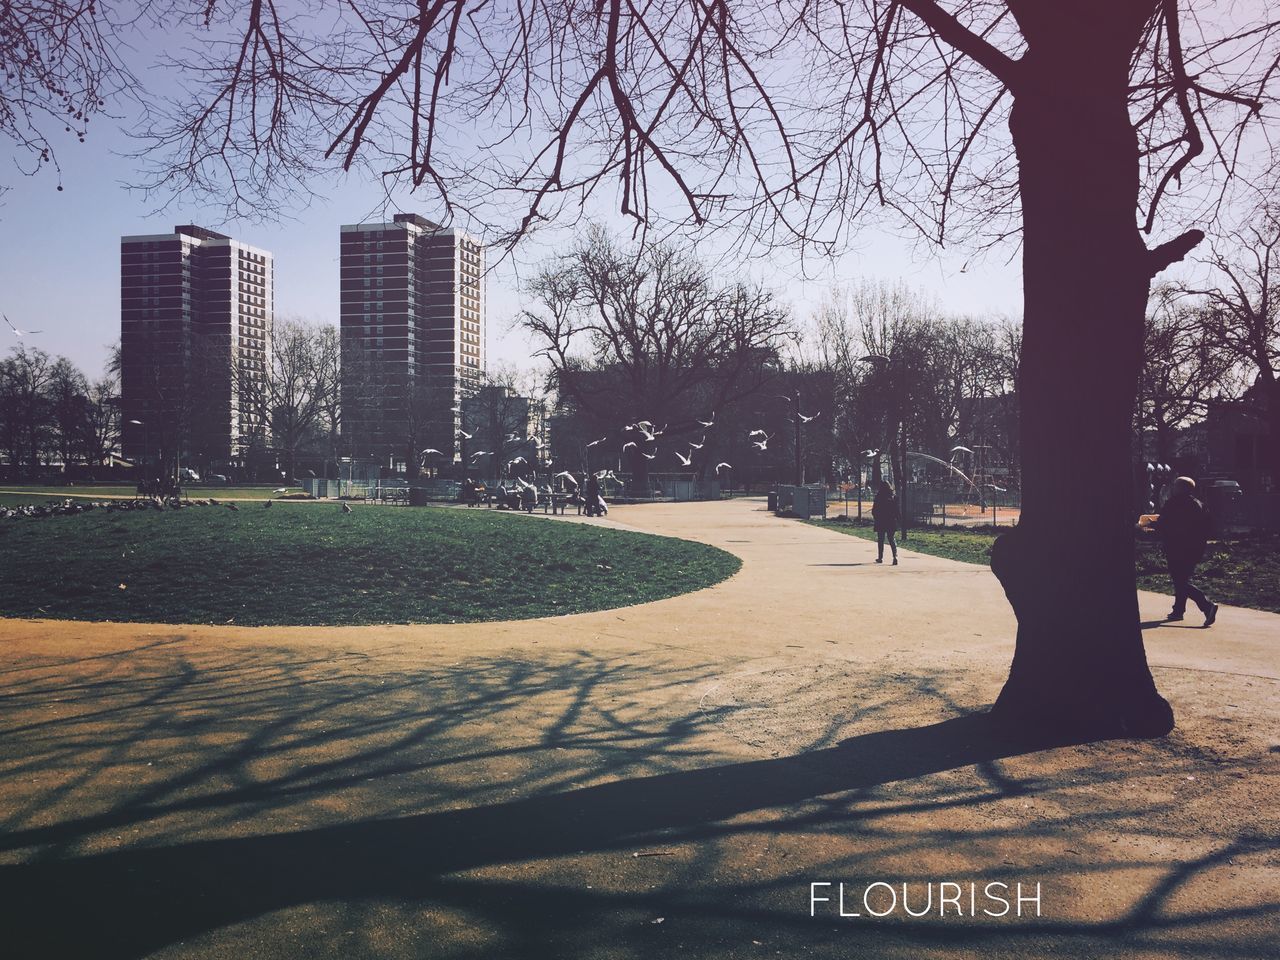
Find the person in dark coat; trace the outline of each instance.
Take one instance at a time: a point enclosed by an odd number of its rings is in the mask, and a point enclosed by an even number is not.
[[[1174,587],[1175,595],[1173,608],[1166,621],[1183,621],[1188,598],[1192,599],[1205,617],[1204,627],[1209,627],[1215,622],[1218,609],[1191,580],[1196,566],[1203,557],[1210,529],[1208,513],[1202,503],[1194,497],[1195,483],[1190,477],[1178,477],[1173,483],[1171,493],[1155,523],[1155,528],[1163,543],[1168,570]]]
[[[599,516],[600,486],[598,478],[594,474],[588,473],[583,486],[583,497],[585,504],[584,510],[587,516]]]
[[[878,555],[875,562],[882,564],[886,537],[890,546],[893,565],[898,565],[898,561],[895,534],[900,518],[899,508],[895,493],[889,482],[881,480],[872,506],[874,528],[877,535]]]

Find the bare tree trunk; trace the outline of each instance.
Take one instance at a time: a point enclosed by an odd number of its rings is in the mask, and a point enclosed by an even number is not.
[[[1067,65],[1029,55],[1025,62],[1031,80],[1014,105],[1009,123],[1019,162],[1024,224],[1024,337],[1021,372],[1021,456],[1023,502],[1020,524],[997,541],[991,561],[1018,618],[1017,642],[1010,674],[993,712],[1015,726],[1077,734],[1159,736],[1173,728],[1172,710],[1156,689],[1145,657],[1136,596],[1130,430],[1140,371],[1144,313],[1151,279],[1146,250],[1135,222],[1139,176],[1137,139],[1124,102],[1127,59],[1123,37],[1107,45],[1081,39],[1080,49],[1094,49],[1100,55],[1087,80],[1077,68],[1072,84],[1060,83]],[[1069,463],[1088,463],[1087,474],[1074,472]],[[1059,46],[1074,49],[1065,37]]]

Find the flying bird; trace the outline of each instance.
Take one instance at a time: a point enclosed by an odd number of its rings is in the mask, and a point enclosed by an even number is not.
[[[586,443],[588,448],[593,447],[602,443],[607,439],[607,437],[597,440]]]
[[[22,330],[15,326],[9,319],[7,315],[3,315],[6,323],[16,336],[20,338],[27,335],[42,333],[42,330]]]
[[[656,458],[657,453],[649,453],[641,452],[641,456],[648,460],[652,460]]]
[[[703,421],[699,419],[696,421],[699,423],[705,428],[709,428],[713,426],[715,421],[715,412],[713,411],[711,415],[712,420],[708,421]]]
[[[626,428],[629,431],[640,431],[647,441],[653,441],[658,432],[654,431],[652,423],[648,421],[641,421]]]
[[[861,454],[864,458],[871,458],[879,455],[880,451],[877,449],[868,449],[862,451]]]
[[[515,465],[517,463],[525,463],[528,461],[522,456],[518,456],[507,462],[508,467]]]
[[[461,439],[468,440],[473,438],[473,434],[460,429],[457,432],[457,437]]]
[[[573,474],[568,471],[562,471],[554,475],[553,479],[560,478],[564,478],[567,484],[570,484],[576,488],[579,484]]]
[[[726,462],[722,462],[716,465],[715,471],[718,473],[722,469],[732,469],[732,465]]]
[[[957,445],[951,449],[950,453],[954,454],[959,451],[964,453],[973,454],[974,451],[966,447],[961,445]]]
[[[477,451],[471,455],[470,459],[474,460],[482,456],[491,456],[493,453],[486,451]]]
[[[821,415],[821,411],[813,415],[807,416],[801,413],[797,413],[802,423],[807,423],[815,419]]]
[[[624,451],[629,448],[633,448],[639,445],[634,441],[629,441],[626,443],[624,443],[621,449]]]
[[[424,458],[431,454],[442,455],[442,452],[437,449],[433,448],[427,448],[420,452],[420,457]]]
[[[759,436],[764,437],[768,436],[765,430],[761,429],[754,429],[748,433],[749,438]]]
[[[691,465],[691,457],[684,455],[675,450],[674,455],[680,461],[682,465],[687,467]]]
[[[705,444],[706,439],[705,434],[699,443],[694,443],[690,442],[688,446],[692,449],[702,449]]]

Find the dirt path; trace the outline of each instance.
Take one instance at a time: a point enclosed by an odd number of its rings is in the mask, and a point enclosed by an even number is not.
[[[874,565],[874,544],[767,514],[759,501],[617,507],[605,523],[706,541],[742,556],[743,571],[715,588],[643,606],[529,622],[418,627],[246,629],[0,621],[0,825],[0,910],[18,956],[179,957],[757,957],[1229,957],[1262,956],[1280,933],[1280,859],[1276,855],[1280,615],[1225,608],[1212,631],[1166,625],[1146,632],[1153,672],[1180,718],[1177,732],[1162,741],[1100,743],[1026,752],[967,715],[997,694],[1012,650],[1013,616],[985,569],[903,551],[901,567]],[[909,883],[913,910],[940,881],[977,884],[977,915],[866,916],[859,896],[868,882]],[[1040,917],[981,916],[986,883],[1041,885]],[[848,918],[823,901],[810,917],[812,882],[846,883]],[[1144,617],[1162,615],[1167,599],[1143,594]]]

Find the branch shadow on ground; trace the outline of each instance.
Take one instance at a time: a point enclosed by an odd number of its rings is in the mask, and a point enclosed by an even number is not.
[[[608,931],[637,936],[618,956],[652,956],[653,913],[694,921],[684,936],[692,955],[714,955],[734,932],[749,929],[839,951],[843,937],[812,925],[801,900],[808,879],[839,877],[849,860],[815,849],[808,863],[755,880],[711,880],[737,868],[735,842],[793,835],[841,838],[876,856],[924,854],[956,839],[947,827],[883,831],[887,819],[1051,793],[1062,785],[1010,772],[1003,761],[1067,744],[1011,740],[975,713],[925,725],[891,726],[889,707],[900,690],[867,681],[855,728],[887,726],[842,739],[834,720],[816,734],[809,749],[774,758],[726,762],[696,736],[709,717],[654,709],[672,687],[698,688],[715,675],[714,667],[578,653],[532,660],[514,656],[449,663],[379,666],[361,653],[303,656],[291,651],[216,652],[194,661],[156,644],[134,657],[87,660],[75,678],[65,676],[67,661],[12,672],[0,692],[8,713],[0,734],[0,915],[7,955],[132,960],[303,907],[314,929],[305,955],[376,956],[382,951],[340,940],[368,921],[368,911],[398,904],[416,929],[438,927],[442,914],[485,937],[442,937],[419,956],[580,955]],[[1161,908],[1170,892],[1229,855],[1233,847],[1155,879],[1133,914],[1120,923],[959,930],[936,922],[878,931],[885,956],[910,956],[918,947],[959,940],[988,947],[1031,935],[1067,937],[1097,953],[1098,942],[1154,936],[1179,925],[1214,927],[1224,918],[1172,916]],[[604,856],[625,862],[656,846],[693,851],[660,885],[637,890],[592,889],[573,865]],[[1013,843],[1064,828],[1059,820],[991,828],[968,836]],[[1085,762],[1070,774],[1109,790],[1122,790],[1125,770],[1091,771]],[[964,709],[945,697],[946,684],[913,678],[916,695],[938,701],[941,712]],[[926,777],[970,770],[972,783],[944,798]],[[795,911],[777,908],[780,890],[795,891]],[[1126,817],[1159,812],[1129,804]],[[710,723],[737,708],[713,710]]]

